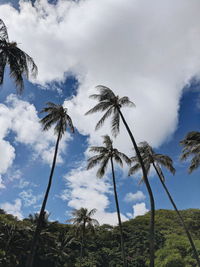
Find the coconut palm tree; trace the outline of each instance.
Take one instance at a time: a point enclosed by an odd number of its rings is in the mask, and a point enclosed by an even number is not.
[[[54,155],[51,169],[48,184],[39,215],[36,228],[33,239],[31,247],[31,251],[27,261],[27,267],[32,267],[33,262],[36,249],[37,245],[38,237],[40,235],[42,224],[44,220],[45,213],[45,209],[49,193],[51,187],[54,170],[55,168],[57,155],[58,151],[59,143],[61,139],[64,134],[67,127],[72,131],[70,132],[74,132],[74,129],[72,121],[70,117],[67,113],[67,109],[60,105],[55,104],[51,102],[48,102],[46,107],[40,112],[44,112],[48,114],[43,118],[40,121],[43,126],[43,130],[45,131],[49,130],[50,127],[55,124],[55,128],[54,129],[57,136],[57,138]]]
[[[89,97],[95,99],[99,102],[99,103],[87,112],[86,111],[86,115],[91,114],[98,112],[105,112],[102,118],[98,122],[96,126],[96,130],[100,128],[108,117],[112,116],[111,127],[113,135],[115,136],[119,133],[120,119],[121,118],[124,125],[128,133],[131,140],[137,156],[141,165],[145,184],[150,198],[151,213],[150,222],[150,239],[149,237],[150,245],[150,267],[154,267],[154,228],[155,206],[153,194],[149,183],[145,167],[136,142],[134,137],[129,127],[121,110],[121,108],[126,106],[133,107],[135,106],[133,102],[131,102],[127,96],[120,98],[114,94],[114,92],[109,88],[105,86],[100,85],[96,87],[98,91],[99,89],[99,94],[94,94]]]
[[[124,154],[120,152],[115,148],[113,148],[113,142],[108,135],[104,135],[106,136],[103,136],[103,142],[104,146],[94,146],[90,148],[90,151],[95,153],[97,154],[88,159],[88,164],[87,169],[91,169],[92,168],[98,164],[100,164],[100,167],[97,172],[97,177],[101,178],[102,177],[104,176],[107,166],[108,168],[108,164],[110,161],[112,172],[113,186],[118,219],[119,226],[120,230],[121,242],[122,257],[123,261],[123,266],[125,267],[127,266],[125,253],[123,236],[123,232],[121,220],[120,211],[117,192],[116,185],[115,174],[114,165],[113,161],[115,160],[116,162],[122,166],[123,166],[123,160],[128,164],[130,164],[130,159]]]
[[[143,159],[147,173],[149,173],[151,166],[153,166],[164,189],[168,197],[176,212],[185,231],[190,243],[193,250],[194,255],[197,261],[198,266],[200,266],[200,262],[198,254],[192,238],[189,231],[188,230],[183,218],[176,205],[165,183],[165,178],[162,171],[161,166],[165,167],[168,170],[173,174],[175,174],[175,169],[173,166],[173,162],[171,158],[169,156],[157,153],[155,153],[150,145],[146,142],[141,142],[139,148],[140,153]],[[130,168],[129,172],[129,176],[135,173],[142,168],[136,155],[130,159],[135,164]],[[142,182],[143,180],[143,176],[141,180]]]
[[[82,208],[78,209],[74,209],[72,212],[72,214],[73,218],[69,219],[68,222],[72,222],[73,224],[76,228],[76,232],[81,238],[80,260],[80,267],[82,266],[82,259],[84,251],[84,247],[85,235],[87,230],[94,232],[95,230],[95,226],[96,228],[99,224],[97,220],[92,218],[92,216],[96,213],[96,209],[93,209],[89,211],[88,210],[87,208]]]
[[[34,78],[37,74],[37,67],[32,58],[18,47],[16,42],[10,42],[9,39],[6,26],[5,26],[4,22],[0,19],[0,85],[2,85],[4,80],[4,74],[6,65],[8,64],[10,69],[10,77],[13,78],[16,86],[17,90],[18,93],[22,93],[22,92],[24,88],[23,75],[28,79],[29,78],[29,74],[30,72]]]
[[[190,132],[186,135],[186,136],[180,143],[183,147],[181,158],[181,160],[185,160],[189,157],[191,156],[192,157],[191,162],[189,168],[189,173],[193,172],[196,169],[200,166],[200,132],[194,131]]]

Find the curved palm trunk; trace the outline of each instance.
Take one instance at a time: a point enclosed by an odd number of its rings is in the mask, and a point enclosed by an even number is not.
[[[116,186],[115,175],[113,161],[112,156],[110,160],[111,160],[112,175],[113,181],[114,193],[116,205],[117,212],[119,225],[120,230],[121,242],[121,246],[123,262],[123,267],[127,267],[127,263],[126,259],[124,246],[123,233],[122,225],[121,221],[120,210],[119,206],[117,193]]]
[[[194,256],[196,260],[199,267],[200,267],[200,263],[199,256],[194,243],[189,231],[187,228],[187,227],[177,207],[176,206],[175,202],[173,201],[172,197],[169,192],[161,176],[160,175],[160,174],[154,162],[153,163],[154,169],[155,169],[158,176],[162,185],[163,186],[165,191],[169,198],[176,212],[186,233],[189,241],[193,250]]]
[[[141,156],[136,142],[130,129],[119,107],[118,110],[118,111],[122,120],[129,135],[133,144],[135,151],[142,169],[142,170],[144,181],[145,184],[149,195],[150,201],[151,210],[150,225],[150,236],[149,240],[150,244],[150,267],[154,267],[154,257],[155,259],[154,252],[154,238],[155,232],[154,234],[155,222],[155,204],[153,195],[151,187],[149,183],[146,170]]]
[[[53,161],[49,178],[49,180],[45,195],[40,212],[36,228],[34,234],[31,246],[30,254],[29,255],[26,263],[26,267],[32,267],[33,265],[34,257],[36,252],[38,240],[40,234],[42,229],[42,224],[43,218],[45,214],[45,209],[48,197],[52,182],[53,175],[55,167],[57,155],[60,138],[61,133],[61,129],[60,127],[59,133],[57,139],[54,155]]]

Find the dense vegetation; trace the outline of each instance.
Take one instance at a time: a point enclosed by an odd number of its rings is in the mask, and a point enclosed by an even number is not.
[[[79,266],[80,244],[80,239],[76,234],[74,226],[67,224],[61,224],[57,222],[50,222],[46,216],[40,238],[38,249],[36,253],[35,267],[71,267]],[[192,255],[191,248],[184,231],[180,225],[176,213],[170,210],[160,210],[156,212],[156,230],[155,234],[156,240],[156,253],[155,266],[160,267],[183,267],[196,266],[196,262]],[[24,266],[27,253],[30,247],[32,236],[36,225],[37,217],[32,216],[21,221],[9,214],[0,214],[0,262],[1,266],[16,267],[20,267]],[[102,266],[107,267],[122,266],[122,261],[120,247],[120,232],[119,227],[115,227],[108,225],[96,226],[95,234],[89,231],[86,232],[84,255],[82,261],[82,266],[98,267]],[[125,245],[127,253],[128,266],[148,266],[148,261],[149,253],[148,249],[149,213],[143,216],[139,216],[123,223],[123,228],[125,239]],[[197,248],[200,253],[200,210],[194,209],[180,211],[194,239]]]

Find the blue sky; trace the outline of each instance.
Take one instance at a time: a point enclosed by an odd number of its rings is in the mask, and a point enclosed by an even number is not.
[[[157,152],[169,155],[173,159],[176,170],[175,177],[166,172],[166,182],[179,208],[200,208],[199,191],[199,170],[187,175],[188,162],[179,162],[181,148],[178,143],[191,130],[199,131],[200,99],[199,79],[200,61],[199,47],[200,43],[200,20],[197,11],[198,1],[170,1],[164,4],[154,0],[147,13],[147,0],[133,2],[110,0],[107,5],[105,0],[100,3],[96,1],[59,1],[53,5],[44,0],[36,1],[36,9],[26,1],[21,1],[18,10],[9,4],[13,1],[6,1],[0,5],[0,16],[7,26],[10,39],[18,42],[20,48],[33,57],[39,69],[37,80],[25,81],[25,90],[21,96],[17,96],[15,87],[8,74],[9,68],[6,72],[4,84],[0,92],[1,103],[0,108],[0,141],[2,166],[0,168],[1,181],[0,192],[0,206],[21,219],[39,210],[48,179],[55,142],[53,130],[43,134],[38,120],[43,116],[39,112],[49,100],[67,107],[76,128],[75,135],[66,134],[61,143],[59,156],[52,187],[46,209],[51,213],[50,219],[63,222],[69,218],[71,209],[80,207],[97,208],[97,219],[102,223],[117,224],[117,218],[109,168],[105,179],[97,180],[95,174],[96,170],[86,171],[86,161],[89,154],[88,149],[90,145],[101,144],[102,134],[110,134],[109,121],[98,133],[93,130],[99,115],[84,116],[85,112],[94,105],[94,101],[89,100],[88,95],[95,92],[95,85],[102,84],[109,86],[120,96],[127,95],[136,104],[136,108],[123,110],[137,141],[147,140]],[[127,168],[122,171],[118,167],[116,171],[122,218],[125,220],[144,213],[149,209],[148,196],[144,185],[138,185],[138,176],[127,179]],[[152,172],[150,179],[156,202],[156,208],[172,208],[157,179]],[[131,145],[122,124],[120,134],[113,144],[123,152],[132,155]],[[154,10],[160,10],[159,14]]]

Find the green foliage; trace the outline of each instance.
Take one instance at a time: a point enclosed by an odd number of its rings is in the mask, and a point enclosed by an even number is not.
[[[156,254],[155,267],[195,267],[196,263],[189,243],[181,226],[175,212],[170,210],[158,210],[156,213],[156,231],[155,235],[156,243]],[[55,222],[48,222],[43,229],[40,238],[34,267],[79,267],[80,245],[79,239],[74,236],[74,230],[72,225]],[[27,254],[29,250],[35,226],[31,221],[31,217],[20,221],[11,215],[5,214],[0,214],[0,266],[11,267],[24,267]],[[120,234],[119,227],[115,227],[108,225],[98,226],[95,234],[90,231],[86,233],[84,256],[82,262],[82,267],[121,267],[123,264],[121,259],[120,242]],[[149,243],[148,235],[150,214],[148,212],[146,215],[124,222],[123,227],[124,238],[127,255],[128,266],[135,267],[148,266],[149,252]],[[200,253],[200,210],[190,209],[181,212],[192,235],[199,253]]]

